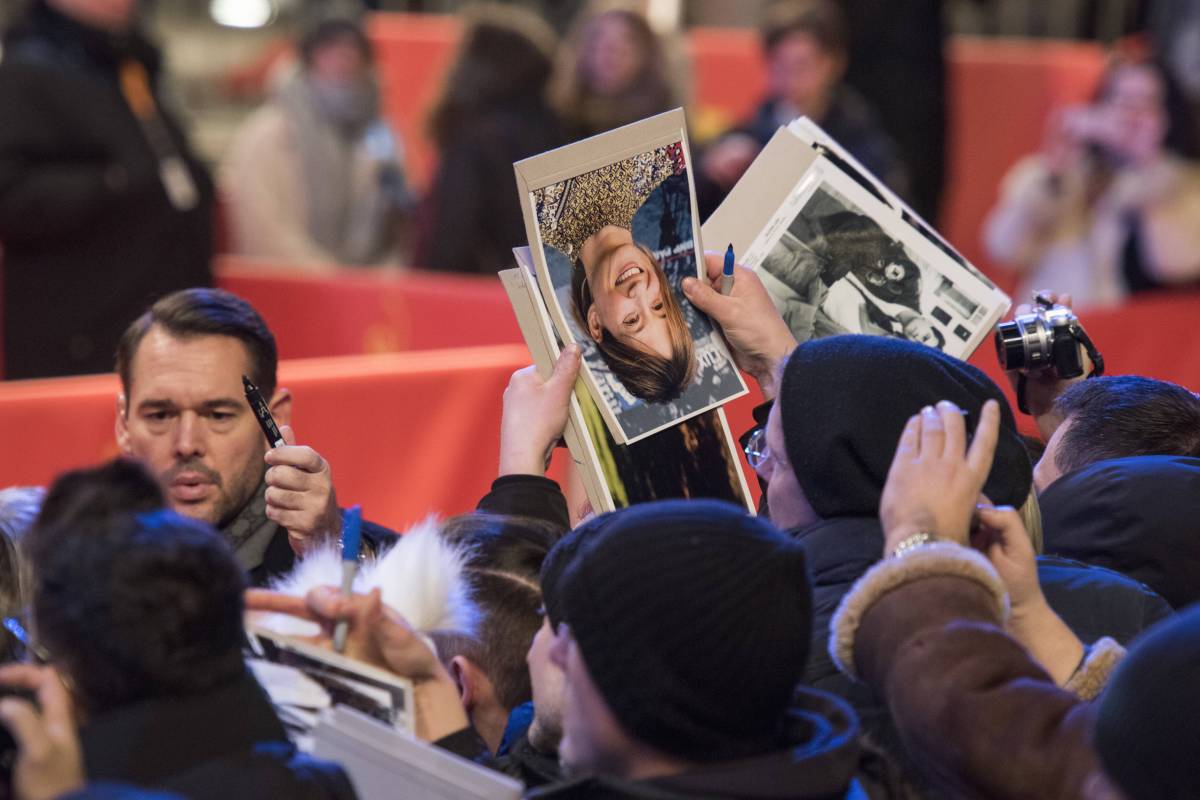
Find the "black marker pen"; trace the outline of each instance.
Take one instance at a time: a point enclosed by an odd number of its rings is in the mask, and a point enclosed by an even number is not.
[[[246,398],[268,442],[272,448],[284,446],[285,442],[265,400],[258,389],[244,374],[242,378]]]

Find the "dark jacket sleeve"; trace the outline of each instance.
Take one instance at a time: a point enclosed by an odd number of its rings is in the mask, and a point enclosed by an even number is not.
[[[467,727],[433,742],[434,746],[486,767],[494,768],[494,758],[483,739],[473,727]]]
[[[493,482],[491,491],[478,502],[477,510],[489,513],[528,517],[545,521],[557,526],[564,531],[569,530],[570,523],[566,499],[557,483],[545,477],[532,475],[509,475],[500,477]]]
[[[30,241],[57,235],[80,226],[121,198],[119,187],[105,177],[121,170],[115,155],[96,152],[91,157],[59,158],[46,152],[45,133],[61,123],[47,113],[48,98],[33,96],[37,87],[46,88],[40,68],[10,63],[0,71],[0,116],[6,120],[0,127],[0,239],[11,242]]]
[[[864,613],[854,641],[854,657],[860,677],[885,696],[905,747],[923,773],[951,796],[1002,798],[1055,797],[1085,797],[1101,771],[1087,737],[1087,706],[1071,693],[1059,689],[1026,651],[1002,630],[986,589],[962,577],[937,576],[911,581],[887,592]]]

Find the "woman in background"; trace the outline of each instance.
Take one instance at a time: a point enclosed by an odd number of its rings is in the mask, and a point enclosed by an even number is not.
[[[608,3],[598,11],[585,17],[572,38],[572,46],[567,50],[557,99],[570,139],[581,139],[649,117],[681,105],[678,94],[671,83],[663,44],[642,14]]]
[[[560,123],[547,98],[557,37],[538,15],[517,7],[480,6],[465,12],[468,22],[460,49],[430,120],[430,132],[438,150],[438,168],[419,217],[414,266],[445,271],[492,274],[513,262],[511,249],[527,239],[512,163],[564,144]]]
[[[1117,60],[1104,76],[1094,104],[1059,110],[1050,120],[1042,151],[1019,162],[1004,180],[1000,201],[985,223],[985,242],[991,257],[1023,275],[1017,297],[1026,297],[1047,286],[1072,295],[1077,306],[1111,304],[1130,294],[1156,288],[1198,283],[1200,274],[1200,167],[1195,129],[1187,102],[1166,70],[1156,60]]]

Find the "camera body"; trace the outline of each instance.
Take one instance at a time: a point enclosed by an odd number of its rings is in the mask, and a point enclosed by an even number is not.
[[[1086,367],[1081,345],[1087,350],[1090,344],[1075,314],[1069,308],[1057,307],[1047,308],[1039,304],[1032,313],[1018,316],[1011,321],[996,326],[995,343],[1000,364],[1006,370],[1036,371],[1051,370],[1062,380],[1082,376]]]

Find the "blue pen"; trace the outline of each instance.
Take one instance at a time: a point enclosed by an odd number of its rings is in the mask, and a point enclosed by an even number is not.
[[[343,521],[342,552],[342,595],[348,597],[352,595],[354,581],[357,575],[361,538],[361,506],[355,505],[344,512]],[[334,648],[339,653],[344,651],[348,630],[348,620],[341,620],[336,625],[334,635]]]
[[[734,280],[734,251],[732,243],[730,243],[725,253],[722,279],[720,289],[720,294],[725,295],[729,295],[732,291]]]

